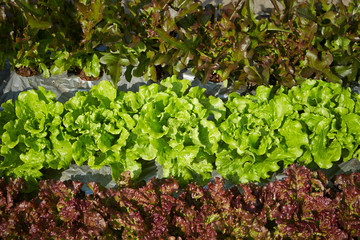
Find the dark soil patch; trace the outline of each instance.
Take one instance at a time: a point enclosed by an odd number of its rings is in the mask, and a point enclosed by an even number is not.
[[[157,79],[158,82],[163,79],[165,78],[165,72],[161,66],[157,65],[155,66]]]
[[[15,72],[19,75],[25,77],[29,77],[34,76],[40,73],[39,72],[37,69],[35,69],[28,67],[22,67],[20,68],[15,68]]]
[[[73,73],[83,80],[86,81],[95,81],[101,78],[103,74],[103,72],[100,72],[100,75],[97,77],[87,76],[82,68],[81,70],[79,69],[75,69],[69,72]]]
[[[223,82],[223,79],[222,78],[219,74],[213,73],[211,75],[210,73],[209,81],[217,83],[219,82]]]

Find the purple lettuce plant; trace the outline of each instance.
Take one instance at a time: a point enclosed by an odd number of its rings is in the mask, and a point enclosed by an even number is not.
[[[224,187],[224,181],[218,178],[204,186],[200,186],[195,183],[188,184],[185,188],[180,188],[178,182],[172,178],[166,179],[153,179],[146,183],[134,184],[128,172],[120,177],[117,189],[106,189],[93,182],[87,184],[94,193],[86,196],[81,189],[84,184],[79,182],[46,180],[39,183],[39,192],[28,193],[24,180],[0,179],[0,238],[5,239],[291,239],[357,239],[360,235],[359,197],[360,173],[344,174],[336,177],[333,186],[322,172],[313,172],[303,166],[291,165],[286,172],[285,178],[262,187],[251,183],[234,186],[230,189]]]

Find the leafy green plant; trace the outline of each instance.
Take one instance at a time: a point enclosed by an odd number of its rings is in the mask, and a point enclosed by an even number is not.
[[[315,22],[318,28],[315,36],[313,45],[319,53],[319,58],[311,62],[313,56],[309,56],[309,66],[313,71],[320,72],[328,81],[335,82],[343,81],[344,85],[348,86],[352,81],[358,81],[359,49],[359,44],[357,38],[359,31],[358,25],[360,20],[359,17],[359,10],[357,7],[357,1],[350,1],[349,3],[339,2],[329,3],[325,1],[316,1],[305,4],[300,4],[297,10],[297,14],[307,20]],[[330,69],[323,67],[325,62]]]
[[[110,75],[115,86],[123,73],[129,82],[133,76],[139,77],[143,77],[146,82],[149,78],[149,63],[148,59],[151,54],[147,49],[149,46],[146,42],[150,41],[145,36],[146,30],[141,23],[142,20],[136,11],[139,9],[140,5],[134,3],[128,2],[127,5],[129,12],[125,12],[124,6],[114,3],[109,2],[106,9],[104,11],[104,18],[103,25],[101,25],[102,31],[102,44],[110,50],[102,55],[100,62],[105,65],[106,73]],[[123,68],[127,68],[124,74],[123,72]]]
[[[133,74],[132,69],[140,64],[139,60],[141,55],[145,55],[146,46],[142,42],[138,42],[134,47],[128,47],[125,45],[117,46],[115,51],[110,50],[110,52],[106,53],[100,58],[100,62],[105,65],[108,73],[110,76],[115,86],[118,81],[123,73],[122,67],[127,67],[125,72],[125,76],[127,81],[131,81]],[[116,43],[119,45],[122,43]],[[147,80],[146,76],[144,80]]]
[[[207,5],[203,11],[200,11],[192,17],[188,17],[188,21],[185,22],[187,27],[186,31],[196,36],[197,41],[194,47],[195,49],[192,53],[194,57],[189,63],[189,67],[191,67],[195,75],[201,79],[203,83],[207,83],[209,80],[214,81],[223,81],[227,82],[229,78],[239,77],[239,73],[245,65],[250,65],[249,59],[252,57],[252,51],[250,47],[250,38],[248,34],[244,32],[244,29],[250,29],[256,27],[248,16],[253,14],[251,1],[239,1],[235,6],[231,3],[225,6],[218,5],[218,6]],[[248,25],[239,27],[239,24]],[[254,39],[252,44],[255,44]]]
[[[49,77],[50,73],[55,74],[50,68],[54,61],[51,58],[51,53],[59,49],[63,49],[70,44],[74,43],[74,39],[77,39],[80,34],[78,33],[79,27],[74,21],[75,7],[68,1],[61,2],[54,0],[43,0],[36,3],[23,0],[17,1],[8,1],[5,13],[11,18],[8,22],[12,22],[11,27],[11,40],[9,45],[13,54],[9,58],[10,62],[14,68],[29,67],[37,70],[43,73],[45,77]]]
[[[6,12],[8,8],[6,4],[2,2],[0,4],[0,37],[1,41],[0,46],[0,69],[3,69],[5,65],[6,59],[8,58],[9,52],[9,47],[11,43],[10,38],[10,33],[12,29],[12,27],[9,21],[10,20],[6,13]]]
[[[161,85],[153,84],[149,86],[142,86],[137,93],[130,92],[117,94],[115,89],[107,82],[101,82],[98,86],[94,86],[89,92],[79,92],[65,104],[66,113],[64,117],[63,123],[71,140],[74,160],[79,166],[86,162],[92,168],[98,169],[105,165],[111,165],[113,178],[118,180],[120,173],[129,170],[134,178],[138,177],[141,172],[140,159],[148,161],[155,160],[163,166],[164,176],[172,175],[178,177],[184,181],[188,181],[195,178],[199,181],[205,181],[211,178],[210,174],[213,170],[214,154],[217,148],[217,143],[220,138],[220,134],[212,121],[206,120],[210,114],[214,116],[216,120],[222,119],[225,112],[222,100],[212,97],[207,99],[203,94],[205,90],[198,88],[192,88],[189,93],[185,94],[190,85],[186,80],[179,81],[174,77],[161,81]]]
[[[96,52],[95,50],[90,52],[86,50],[77,50],[73,52],[69,52],[66,50],[58,50],[52,52],[51,57],[54,61],[54,64],[50,67],[51,74],[55,75],[63,73],[64,71],[71,70],[77,73],[83,71],[86,76],[95,78],[99,77],[102,70],[102,67],[100,63],[100,57],[99,59],[100,52]]]
[[[105,7],[102,0],[94,0],[88,1],[75,1],[76,14],[73,18],[75,22],[74,24],[80,26],[79,33],[78,32],[79,38],[74,38],[74,40],[66,43],[65,48],[56,49],[56,51],[53,51],[51,58],[55,61],[51,68],[51,74],[59,74],[67,70],[83,71],[86,76],[96,78],[98,77],[103,69],[100,63],[100,52],[96,48],[101,42],[101,29],[98,28],[99,23],[103,20],[103,12]]]
[[[283,88],[274,89],[261,86],[257,88],[256,96],[249,95],[242,97],[236,94],[231,94],[226,104],[227,111],[226,120],[219,124],[223,143],[217,153],[216,166],[219,173],[236,182],[258,181],[262,178],[268,178],[268,171],[277,171],[281,165],[285,167],[294,162],[305,164],[315,163],[321,168],[330,168],[334,162],[341,159],[346,161],[359,155],[359,132],[356,127],[360,123],[359,102],[359,95],[355,94],[352,96],[349,89],[343,89],[341,85],[312,80],[307,80],[302,84],[287,91]]]
[[[351,94],[350,89],[343,89],[340,84],[336,84],[314,81],[307,81],[300,86],[290,90],[288,94],[297,111],[301,112],[304,111],[300,116],[300,120],[306,123],[312,141],[310,147],[315,162],[322,168],[330,168],[332,165],[331,161],[336,161],[339,156],[346,161],[359,155],[359,132],[356,127],[360,121],[359,110],[359,94]]]
[[[290,164],[303,155],[303,147],[309,144],[309,136],[303,129],[302,123],[297,120],[297,112],[294,111],[291,101],[287,95],[280,92],[272,97],[271,88],[259,87],[258,86],[256,96],[249,95],[242,97],[236,94],[231,94],[228,101],[225,105],[227,109],[228,113],[225,121],[220,124],[219,129],[221,132],[223,142],[227,144],[218,150],[216,162],[217,171],[222,175],[236,182],[258,181],[262,178],[269,178],[268,171],[274,172],[280,169],[279,163],[286,165]]]
[[[114,20],[113,13],[106,22],[111,22],[111,27],[108,25],[111,36],[117,36],[113,39],[119,39],[115,42],[111,39],[104,39],[104,45],[109,47],[113,53],[104,56],[103,61],[110,64],[109,69],[110,74],[115,76],[121,74],[119,68],[114,66],[127,66],[125,74],[127,80],[130,80],[132,76],[139,77],[143,77],[145,81],[150,80],[155,82],[169,75],[176,75],[185,68],[191,58],[191,48],[192,38],[179,40],[176,36],[183,30],[179,29],[176,22],[198,10],[200,5],[190,0],[174,1],[145,1],[133,0],[126,3],[128,13],[116,15]],[[117,12],[123,12],[124,8],[116,7]]]
[[[38,91],[32,90],[20,93],[18,100],[14,104],[11,99],[2,105],[5,110],[0,113],[2,125],[1,132],[2,137],[1,154],[4,158],[0,163],[0,170],[2,175],[21,177],[29,181],[42,177],[41,168],[47,168],[60,169],[68,166],[72,159],[71,145],[62,125],[62,114],[64,109],[62,104],[56,101],[56,95],[40,86]]]
[[[253,10],[253,2],[249,0],[215,6],[202,7],[198,2],[187,0],[156,1],[134,0],[125,3],[126,7],[120,2],[108,0],[93,0],[71,1],[41,0],[35,4],[27,0],[2,2],[2,30],[4,39],[11,37],[9,50],[0,51],[8,57],[13,66],[36,68],[45,75],[61,73],[66,70],[76,68],[83,71],[87,75],[95,78],[103,71],[110,75],[116,84],[123,72],[122,67],[126,67],[125,76],[128,81],[133,76],[155,81],[170,75],[175,75],[188,66],[204,83],[210,80],[234,83],[235,89],[241,85],[284,85],[291,88],[308,78],[323,79],[348,86],[351,82],[358,81],[359,51],[358,39],[359,11],[356,0],[351,0],[348,6],[342,2],[330,3],[322,0],[306,1],[272,1],[274,8],[267,19],[256,15]],[[105,53],[98,50],[100,43],[107,47]]]
[[[47,53],[51,40],[44,30],[51,27],[51,23],[46,19],[40,19],[46,9],[39,7],[39,5],[31,5],[26,1],[12,1],[7,3],[6,13],[11,19],[7,20],[13,20],[17,25],[10,33],[11,44],[7,47],[11,49],[9,60],[13,68],[29,68],[36,71],[43,72],[45,77],[49,77],[50,75],[47,64],[48,65],[50,61],[50,57]]]
[[[211,97],[207,100],[203,94],[205,89],[195,88],[191,88],[187,94],[185,93],[191,84],[186,80],[178,80],[174,76],[165,80],[158,85],[152,85],[148,87],[141,87],[139,91],[136,95],[128,94],[128,101],[141,103],[131,110],[138,111],[138,119],[136,127],[132,131],[131,145],[126,150],[127,154],[135,159],[153,160],[154,159],[163,166],[164,177],[172,176],[187,181],[193,179],[202,182],[210,179],[214,161],[214,154],[217,150],[217,143],[220,138],[220,134],[213,121],[207,120],[209,115],[213,115],[216,120],[220,120],[225,112],[222,99]]]
[[[146,5],[143,10],[145,17],[148,29],[153,29],[152,31],[148,31],[148,37],[152,39],[154,43],[151,45],[152,55],[150,61],[150,66],[163,71],[163,75],[178,75],[180,71],[186,68],[192,60],[195,48],[199,41],[198,36],[192,36],[192,34],[187,32],[187,29],[180,23],[186,21],[188,17],[198,13],[202,8],[199,2],[188,0],[178,0],[176,1],[151,1],[151,5]],[[161,77],[161,71],[156,73],[157,78]]]
[[[141,166],[134,159],[130,159],[125,155],[125,151],[128,145],[131,130],[135,127],[136,122],[133,118],[132,114],[127,113],[123,106],[123,94],[118,95],[116,89],[112,86],[110,82],[103,81],[98,85],[94,86],[89,92],[78,91],[75,96],[65,103],[65,108],[66,112],[64,116],[63,123],[72,145],[72,156],[76,164],[80,166],[85,162],[93,169],[99,169],[106,164],[112,168],[113,179],[118,179],[123,171],[131,171],[132,177],[137,178],[141,171]]]
[[[319,0],[315,1],[285,1],[280,0],[272,1],[274,8],[269,17],[269,21],[265,21],[259,26],[263,26],[264,31],[257,40],[258,44],[255,48],[254,65],[268,70],[265,73],[258,70],[258,76],[267,78],[273,84],[278,84],[290,87],[299,84],[307,78],[324,79],[331,82],[342,83],[347,87],[352,82],[358,80],[357,66],[358,64],[358,42],[356,39],[358,29],[357,25],[358,19],[357,9],[353,8],[357,1],[352,1],[348,4],[344,4],[342,1],[336,2],[328,2]],[[255,33],[253,30],[250,34]]]

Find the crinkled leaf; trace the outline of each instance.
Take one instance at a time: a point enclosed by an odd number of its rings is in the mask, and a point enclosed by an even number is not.
[[[105,106],[105,107],[109,108],[111,101],[112,103],[115,99],[117,94],[117,90],[112,86],[110,82],[106,81],[102,81],[97,85],[93,86],[90,92],[102,102]]]
[[[91,138],[87,136],[80,136],[79,139],[72,144],[72,155],[75,162],[78,166],[81,166],[84,162],[88,161],[89,162],[93,162],[95,158],[95,154],[94,147],[95,144]]]
[[[327,134],[329,130],[332,119],[325,119],[320,121],[316,127],[316,133],[317,133],[311,141],[310,147],[314,158],[314,162],[318,164],[322,168],[328,169],[332,167],[332,162],[340,160],[341,154],[341,146],[338,140],[335,139],[331,141],[331,140],[327,138]]]
[[[97,55],[95,54],[94,53],[91,57],[87,58],[84,67],[84,71],[86,76],[93,77],[98,77],[100,74],[100,61]]]

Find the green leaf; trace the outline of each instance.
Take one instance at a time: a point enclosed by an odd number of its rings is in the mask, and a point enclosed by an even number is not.
[[[313,14],[309,8],[297,8],[296,11],[298,13],[303,17],[314,22],[317,22],[317,17]]]
[[[341,155],[341,146],[338,140],[331,140],[326,137],[328,133],[332,119],[324,119],[318,123],[315,129],[317,134],[311,139],[310,149],[311,149],[315,164],[316,162],[320,168],[328,169],[332,167],[332,162],[340,160]]]
[[[131,75],[132,66],[129,66],[130,62],[127,58],[122,58],[124,57],[118,54],[106,53],[105,55],[101,57],[100,62],[103,64],[107,65],[107,70],[115,86],[118,82],[119,82],[122,75],[122,66],[127,66],[128,65],[127,72],[129,68],[130,73],[128,72],[126,73]],[[127,78],[128,82],[132,79],[130,77],[130,80]]]
[[[218,149],[218,143],[221,138],[221,135],[214,122],[208,121],[204,119],[200,119],[199,130],[199,139],[201,143],[205,146],[205,152],[212,154],[216,153]]]
[[[289,99],[286,95],[278,95],[272,99],[269,103],[273,112],[274,118],[273,117],[273,122],[271,125],[272,129],[276,129],[280,127],[283,122],[285,116],[291,115],[293,112],[293,107]]]
[[[263,85],[259,86],[258,86],[256,90],[256,97],[258,101],[264,103],[268,103],[269,99],[270,101],[270,96],[272,89],[272,85],[271,87],[261,86]]]
[[[259,85],[264,85],[262,84],[268,85],[268,84],[263,78],[256,68],[254,66],[246,65],[244,67],[244,71],[247,75],[247,77],[250,81],[258,84]]]
[[[30,149],[29,151],[20,155],[20,158],[23,162],[23,164],[12,169],[13,173],[17,176],[26,179],[40,178],[43,174],[39,171],[43,168],[43,164],[45,161],[45,155],[43,151],[38,152],[33,149]]]
[[[118,113],[120,117],[124,120],[127,128],[128,129],[130,130],[134,128],[136,124],[134,120],[130,115],[126,113],[121,112],[119,113]]]
[[[331,72],[330,67],[329,67],[333,60],[331,53],[327,52],[329,53],[324,52],[324,54],[320,60],[318,56],[318,51],[314,48],[306,53],[306,59],[310,67],[324,74],[325,77],[330,81],[336,83],[342,83],[341,79]]]
[[[188,146],[186,147],[180,151],[172,151],[168,154],[170,154],[169,158],[165,161],[159,161],[159,162],[163,167],[164,177],[175,176],[183,180],[184,181],[188,181],[192,179],[193,179],[193,174],[197,174],[190,168],[192,167],[192,163],[199,151],[199,147],[197,146]]]
[[[225,150],[217,154],[216,162],[217,170],[221,175],[231,180],[235,183],[246,183],[250,181],[260,181],[260,179],[265,179],[269,177],[268,172],[276,172],[280,168],[278,164],[279,160],[256,158],[249,151],[241,156],[236,153],[236,150],[229,151],[225,151]]]
[[[144,81],[148,81],[150,78],[153,82],[157,82],[158,78],[157,79],[157,74],[155,66],[149,66],[148,68],[147,66],[147,71],[145,73],[143,77],[144,77]]]
[[[152,160],[156,158],[157,154],[157,150],[155,146],[158,144],[156,140],[157,139],[150,139],[152,138],[138,136],[136,143],[135,148],[141,158],[145,160]]]
[[[303,127],[299,121],[290,120],[288,119],[279,130],[279,132],[283,137],[284,135],[285,143],[286,147],[287,147],[289,152],[293,155],[293,159],[299,158],[303,153],[302,147],[304,146],[308,146],[309,144],[308,134],[304,131],[303,132]],[[285,158],[285,156],[282,157]]]
[[[54,157],[51,161],[47,161],[50,167],[54,169],[59,169],[68,168],[70,164],[73,159],[72,150],[72,144],[66,139],[65,138],[64,133],[58,129],[51,129],[51,135],[50,137],[53,148]]]
[[[190,0],[174,0],[172,4],[173,7],[175,8],[179,8],[179,9],[183,8],[192,3],[192,1]]]
[[[25,124],[24,125],[24,129],[29,132],[29,133],[34,135],[37,134],[38,134],[44,131],[45,123],[45,116],[43,116],[43,117],[39,119],[35,118],[26,120]]]
[[[50,91],[46,91],[42,86],[39,86],[38,90],[35,92],[38,94],[39,100],[41,100],[45,102],[46,103],[51,103],[56,101],[56,94]],[[58,113],[61,114],[61,113],[62,112]]]
[[[123,158],[121,158],[121,156],[115,153],[116,156],[118,156],[114,162],[113,160],[110,164],[110,165],[112,172],[112,177],[116,182],[120,177],[122,172],[123,173],[125,171],[130,171],[130,172],[132,179],[135,179],[139,177],[141,172],[141,164],[136,162],[136,161]]]
[[[194,87],[192,87],[190,88],[188,93],[187,96],[191,98],[196,98],[200,100],[205,99],[206,99],[205,95],[204,94],[206,90],[205,88],[201,88],[198,86]]]
[[[93,86],[90,92],[94,96],[99,99],[102,104],[107,108],[111,107],[110,106],[110,103],[114,101],[116,98],[117,94],[117,90],[113,87],[111,83],[107,81],[102,81],[97,85]]]
[[[129,139],[130,134],[126,129],[122,129],[120,135],[113,145],[111,146],[111,150],[115,152],[117,152],[124,151],[123,147],[125,147],[127,143],[128,137]]]
[[[189,111],[190,111],[193,109],[193,105],[184,98],[171,98],[170,97],[169,102],[165,108],[164,109],[165,112],[169,113],[171,117],[177,117],[181,115],[182,117],[183,115],[188,113],[183,113]],[[199,107],[201,107],[200,105]]]
[[[115,137],[105,131],[101,131],[101,132],[95,139],[95,141],[97,144],[98,149],[100,149],[100,151],[105,153],[106,152],[112,147],[112,142],[114,138]]]
[[[94,53],[91,57],[87,58],[84,67],[84,71],[86,76],[93,77],[98,77],[100,74],[100,61],[97,55],[95,54]]]
[[[84,135],[79,137],[77,141],[75,141],[72,145],[72,152],[73,158],[75,162],[78,166],[81,166],[84,162],[88,161],[89,163],[93,163],[95,160],[95,154],[94,147],[95,143],[93,141],[89,136]]]
[[[29,14],[25,12],[25,15],[28,21],[30,26],[35,29],[40,29],[42,30],[47,29],[52,27],[52,26],[51,22],[45,21],[40,20],[30,14]]]
[[[177,18],[181,18],[187,15],[194,14],[201,4],[199,2],[195,2],[195,3],[191,1],[185,0],[187,1],[181,1],[183,2],[178,5],[180,9],[181,8],[182,8],[178,13]],[[189,4],[185,4],[184,2],[189,2]],[[184,7],[186,8],[183,8]]]
[[[344,116],[343,117],[344,120],[346,124],[348,129],[348,133],[360,136],[360,116],[358,114],[354,113],[351,113]]]
[[[214,117],[217,121],[221,121],[225,118],[226,110],[226,109],[223,102],[220,98],[212,97],[214,96],[210,96],[205,100],[207,101],[203,101],[203,103],[205,107],[209,112],[209,113],[214,115]]]
[[[39,66],[41,70],[42,71],[45,78],[49,78],[50,76],[50,72],[49,70],[44,63],[40,63]]]
[[[5,132],[2,135],[2,141],[4,145],[11,149],[15,147],[19,142],[19,133],[14,121],[11,121],[7,123],[6,124],[4,127]]]
[[[147,48],[146,44],[144,44],[141,40],[135,47],[134,45],[134,49],[133,47],[134,51],[137,51],[135,52],[140,53],[145,52]]]
[[[1,104],[1,106],[3,109],[3,111],[0,111],[0,135],[1,137],[4,132],[5,126],[8,122],[13,121],[16,119],[15,109],[15,105],[13,101],[11,99]]]
[[[148,102],[150,103],[145,104],[142,109],[142,113],[144,114],[144,120],[146,123],[146,125],[142,126],[146,132],[147,133],[152,137],[156,139],[160,138],[166,134],[168,130],[167,126],[163,125],[161,121],[161,117],[162,111],[160,107],[161,103],[157,102],[158,103],[152,102]],[[140,123],[139,121],[139,125],[140,127]]]
[[[110,53],[104,53],[104,56],[101,57],[100,60],[101,63],[107,65],[127,66],[131,63],[130,62],[127,58],[123,58],[122,55],[118,54]]]
[[[188,46],[184,43],[171,36],[166,32],[163,30],[159,28],[155,29],[155,31],[159,34],[160,38],[164,40],[170,44],[172,46],[178,49],[185,51],[185,52],[190,50]]]

